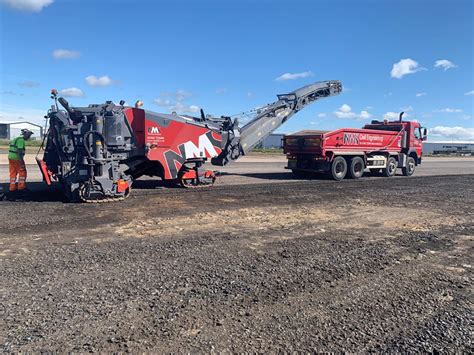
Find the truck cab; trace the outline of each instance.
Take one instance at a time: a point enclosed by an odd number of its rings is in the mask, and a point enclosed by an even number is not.
[[[370,124],[366,124],[362,129],[383,130],[394,131],[399,132],[403,129],[406,133],[406,142],[402,146],[402,152],[410,156],[410,155],[414,157],[417,165],[421,164],[422,152],[422,142],[427,139],[427,129],[421,125],[418,121],[381,121],[373,120]]]

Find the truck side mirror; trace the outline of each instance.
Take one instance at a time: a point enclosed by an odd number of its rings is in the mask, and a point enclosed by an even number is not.
[[[427,139],[427,130],[426,128],[422,128],[422,137],[423,141],[426,141]]]

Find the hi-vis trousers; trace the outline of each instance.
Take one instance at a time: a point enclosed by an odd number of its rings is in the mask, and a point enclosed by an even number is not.
[[[27,170],[23,160],[13,160],[9,159],[9,165],[10,179],[9,190],[12,192],[18,190],[24,190],[26,187]],[[16,180],[18,176],[18,181]]]

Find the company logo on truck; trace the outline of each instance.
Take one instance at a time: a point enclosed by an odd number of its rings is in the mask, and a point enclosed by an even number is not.
[[[377,145],[382,143],[383,141],[383,136],[379,135],[360,133],[344,133],[343,140],[343,144],[346,145],[357,145],[361,144],[368,145]]]
[[[343,140],[343,144],[346,145],[352,145],[359,144],[359,134],[357,133],[344,133]]]

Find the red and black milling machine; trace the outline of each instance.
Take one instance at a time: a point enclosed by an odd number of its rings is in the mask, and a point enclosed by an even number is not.
[[[308,85],[287,94],[277,95],[277,101],[251,111],[251,119],[239,125],[239,117],[205,115],[201,109],[201,117],[175,114],[163,114],[132,107],[123,106],[123,100],[118,106],[110,101],[102,104],[92,104],[86,107],[74,107],[53,91],[54,103],[46,116],[49,120],[49,128],[46,138],[43,159],[37,159],[45,181],[49,185],[54,180],[58,181],[71,201],[101,202],[125,198],[130,192],[134,180],[144,175],[153,176],[185,186],[211,185],[215,179],[214,171],[204,169],[204,163],[210,160],[212,165],[223,166],[249,152],[265,138],[303,108],[319,99],[339,94],[343,90],[340,81],[324,81]]]

